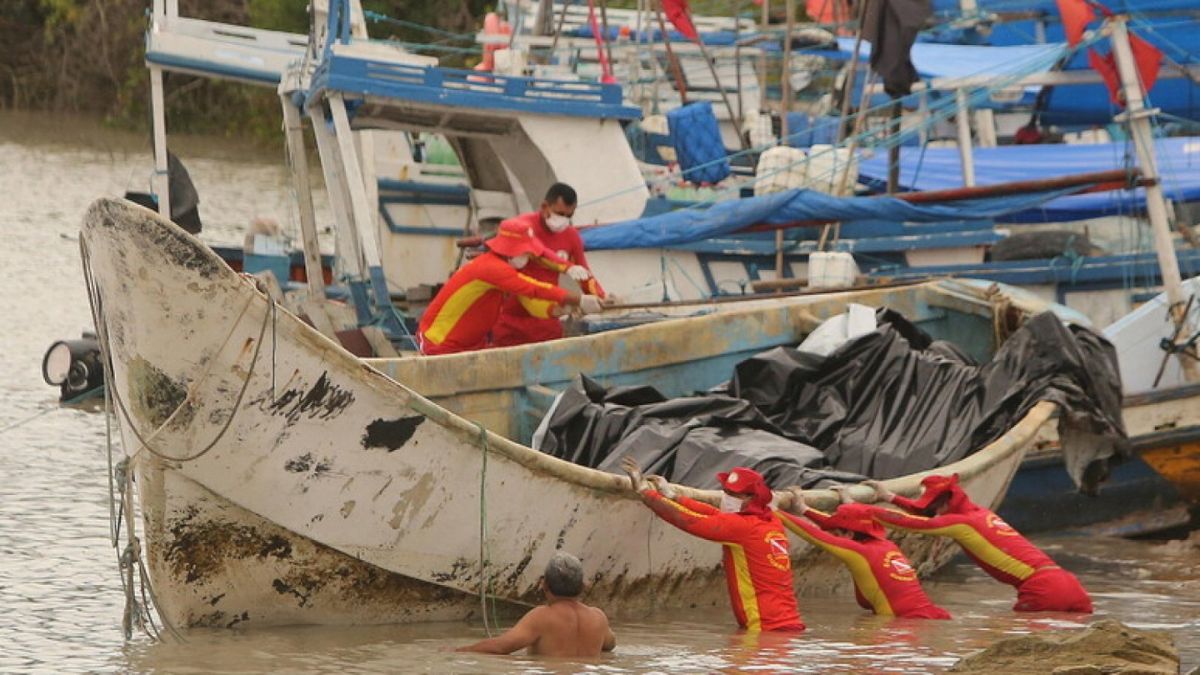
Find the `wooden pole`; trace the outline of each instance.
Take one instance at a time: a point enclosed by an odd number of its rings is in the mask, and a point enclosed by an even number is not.
[[[680,65],[674,54],[671,44],[670,37],[666,27],[661,0],[656,0],[655,5],[656,14],[668,61],[671,68],[676,87],[679,92],[682,104],[686,105],[688,103],[686,90],[686,85]]]
[[[292,102],[289,94],[281,94],[279,98],[282,106],[284,119],[288,153],[290,159],[293,187],[297,194],[300,225],[309,297],[314,300],[324,299],[325,295],[323,273],[311,192],[309,184],[308,165],[303,136],[303,126],[299,111]]]
[[[169,188],[169,165],[167,151],[164,97],[164,80],[162,68],[150,67],[153,136],[155,169],[153,189],[158,199],[158,211],[163,217],[172,222]]]
[[[957,107],[956,114],[956,122],[958,135],[957,140],[961,162],[964,186],[972,188],[975,184],[975,178],[969,114],[969,105],[965,89],[960,88],[955,90],[955,95]]]
[[[789,118],[792,107],[793,94],[791,84],[791,58],[792,48],[791,39],[795,26],[795,0],[786,0],[785,6],[786,16],[786,25],[784,41],[784,50],[781,71],[781,93],[782,97],[781,136],[780,143],[785,144],[790,144],[790,129]],[[784,275],[784,237],[783,230],[778,230],[775,236],[775,274],[777,279],[782,279]]]
[[[608,61],[611,68],[613,63],[613,57],[607,19],[607,0],[600,0],[599,4],[600,10],[601,25],[603,33],[604,46],[607,54]]]
[[[1153,233],[1156,252],[1163,284],[1172,315],[1177,327],[1182,328],[1187,320],[1180,272],[1171,232],[1165,196],[1163,192],[1155,153],[1153,131],[1150,120],[1156,112],[1145,108],[1142,87],[1129,39],[1126,16],[1119,15],[1109,19],[1110,40],[1124,94],[1126,111],[1117,119],[1123,118],[1128,121],[1131,136],[1137,152],[1140,171],[1149,184],[1145,188],[1146,209]],[[1194,382],[1200,379],[1200,369],[1189,354],[1178,354],[1185,380]],[[1191,333],[1190,328],[1182,334]]]
[[[899,139],[900,123],[902,112],[901,99],[896,99],[892,105],[889,119],[888,134],[895,142],[889,147],[888,156],[888,167],[887,194],[894,194],[898,191],[900,174],[900,146]]]

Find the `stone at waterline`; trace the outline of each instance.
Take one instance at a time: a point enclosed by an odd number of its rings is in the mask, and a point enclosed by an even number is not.
[[[1082,675],[1148,675],[1179,672],[1180,662],[1178,653],[1169,634],[1164,631],[1145,631],[1132,628],[1110,619],[1096,622],[1085,628],[1048,631],[1000,640],[984,650],[961,659],[949,672],[980,673]]]

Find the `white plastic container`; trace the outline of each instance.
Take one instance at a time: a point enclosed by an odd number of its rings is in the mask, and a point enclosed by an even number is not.
[[[815,252],[810,254],[808,262],[808,284],[810,288],[838,288],[852,286],[860,273],[852,255],[843,251],[833,252]]]
[[[767,150],[761,154],[756,169],[756,176],[760,176],[755,183],[754,192],[756,196],[805,187],[807,166],[806,153],[803,149],[779,146]]]
[[[843,194],[851,194],[854,190],[858,176],[858,164],[856,159],[847,148],[835,148],[827,144],[817,144],[810,148],[805,187],[828,194],[834,194],[841,185]]]
[[[763,147],[774,143],[776,138],[773,132],[771,117],[756,110],[749,110],[746,114],[742,131],[748,135],[751,146],[757,148]]]

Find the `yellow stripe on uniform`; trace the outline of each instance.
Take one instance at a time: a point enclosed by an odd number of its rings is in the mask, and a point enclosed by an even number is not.
[[[537,318],[552,318],[550,311],[558,304],[552,301],[524,296],[517,296],[518,301],[530,316]]]
[[[972,526],[960,523],[939,528],[914,530],[907,530],[927,534],[934,534],[951,538],[981,561],[1004,573],[1021,580],[1028,578],[1036,571],[1033,567],[1009,555],[990,542]],[[902,526],[886,523],[890,526],[905,530]]]
[[[746,628],[752,630],[761,630],[761,619],[757,599],[746,558],[744,549],[741,545],[730,543],[722,543],[730,549],[734,566],[738,592],[746,619],[747,624]]]
[[[828,550],[834,555],[840,558],[850,569],[852,576],[856,582],[860,592],[871,605],[876,615],[891,616],[895,615],[886,594],[879,585],[867,559],[855,552],[837,547],[829,547]]]
[[[459,289],[455,290],[449,299],[444,303],[435,319],[424,332],[425,339],[437,344],[441,344],[463,316],[477,300],[489,291],[496,287],[484,281],[476,279],[463,284]]]
[[[806,530],[783,516],[780,521],[791,531],[809,543],[830,553],[847,565],[859,590],[872,606],[877,615],[894,616],[894,612],[871,570],[869,562],[861,555],[851,550],[824,542],[812,536]]]

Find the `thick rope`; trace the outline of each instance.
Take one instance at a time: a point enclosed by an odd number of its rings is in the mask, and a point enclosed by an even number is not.
[[[491,638],[492,632],[488,614],[487,598],[489,586],[489,580],[487,574],[487,561],[486,538],[487,521],[486,498],[486,482],[487,462],[489,450],[487,432],[483,425],[476,422],[480,432],[481,451],[480,494],[480,521],[479,547],[480,593],[481,611],[486,634]]]

